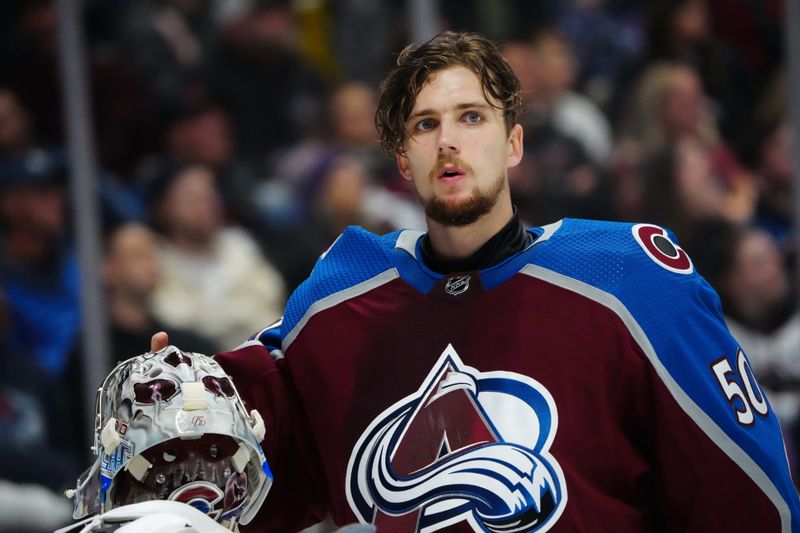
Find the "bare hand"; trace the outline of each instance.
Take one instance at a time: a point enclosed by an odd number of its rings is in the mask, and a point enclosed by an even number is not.
[[[151,341],[150,351],[155,352],[159,351],[167,347],[169,343],[168,333],[161,331],[152,336]]]

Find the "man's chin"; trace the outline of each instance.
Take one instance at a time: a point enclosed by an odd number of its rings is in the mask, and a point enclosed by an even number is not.
[[[480,217],[489,212],[494,204],[484,197],[473,197],[466,199],[444,199],[436,198],[430,201],[425,207],[426,217],[444,226],[461,227],[469,225],[477,221]]]
[[[451,190],[450,194],[434,196],[426,202],[423,202],[427,218],[444,226],[461,227],[475,223],[484,215],[490,212],[497,203],[502,193],[506,188],[506,180],[502,176],[497,179],[495,188],[488,191],[482,191],[476,188],[470,191]]]

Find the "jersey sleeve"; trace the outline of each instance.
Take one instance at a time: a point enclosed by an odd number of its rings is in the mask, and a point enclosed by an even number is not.
[[[321,521],[328,514],[325,475],[314,436],[308,426],[302,400],[297,393],[284,355],[284,351],[309,308],[334,302],[337,293],[359,286],[388,269],[388,251],[393,245],[393,235],[379,237],[356,226],[346,229],[317,262],[311,274],[290,297],[282,318],[258,331],[234,351],[217,354],[216,359],[231,376],[248,408],[258,409],[264,419],[266,431],[263,447],[274,475],[273,486],[256,518],[242,531],[296,531]],[[291,357],[302,357],[301,353]]]
[[[725,324],[718,295],[698,273],[671,233],[657,226],[566,221],[558,235],[542,245],[540,269],[556,283],[583,294],[613,310],[624,323],[634,348],[647,362],[645,374],[630,382],[630,400],[639,411],[638,421],[643,448],[653,466],[651,474],[641,479],[657,497],[652,501],[665,531],[800,531],[800,501],[791,476],[779,423],[754,375],[747,358]]]
[[[252,531],[295,532],[323,520],[326,513],[325,483],[319,478],[323,470],[319,464],[318,454],[307,427],[304,414],[291,383],[287,378],[282,359],[273,357],[267,347],[257,341],[250,341],[233,351],[216,354],[215,358],[232,379],[248,409],[257,409],[265,421],[266,433],[262,445],[274,476],[274,483],[262,507],[251,523],[246,526],[240,526],[243,532]]]
[[[641,397],[650,402],[650,410],[644,414],[643,425],[649,428],[652,438],[649,450],[654,468],[651,481],[657,517],[665,531],[709,532],[722,531],[798,531],[798,499],[791,477],[778,421],[751,370],[745,354],[727,330],[719,312],[715,292],[704,283],[698,283],[694,291],[681,294],[688,301],[671,321],[674,335],[652,341],[641,335],[637,343],[650,364]]]

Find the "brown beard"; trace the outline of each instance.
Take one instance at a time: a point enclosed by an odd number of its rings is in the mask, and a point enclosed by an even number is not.
[[[475,189],[470,197],[463,201],[457,202],[452,202],[435,196],[423,205],[428,218],[444,226],[461,227],[469,225],[475,222],[482,216],[489,212],[497,202],[506,185],[506,181],[502,176],[498,178],[496,186],[487,192]]]

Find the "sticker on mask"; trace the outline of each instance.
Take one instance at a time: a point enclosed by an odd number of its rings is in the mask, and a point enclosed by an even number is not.
[[[116,473],[130,461],[134,454],[134,445],[129,441],[122,439],[119,444],[111,454],[103,454],[101,462],[101,473],[113,478]]]

